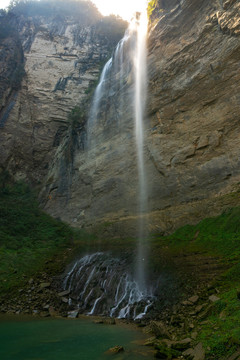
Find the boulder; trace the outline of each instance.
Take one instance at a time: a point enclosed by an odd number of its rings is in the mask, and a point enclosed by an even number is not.
[[[190,348],[183,352],[183,356],[188,359],[197,360],[204,360],[205,358],[205,351],[203,347],[202,343],[198,343],[196,347],[194,348]]]
[[[200,297],[196,295],[191,297],[188,299],[189,302],[194,304],[198,302],[199,298]]]
[[[149,329],[156,337],[160,337],[170,339],[171,337],[171,336],[166,326],[163,322],[157,321],[151,321],[149,325]]]
[[[123,346],[122,346],[116,345],[118,346],[115,346],[109,349],[107,349],[109,350],[105,353],[110,355],[113,354],[111,355],[117,354],[124,351],[124,350]]]
[[[49,288],[51,284],[52,283],[47,282],[45,283],[40,283],[39,288],[40,286],[40,290],[41,289]]]
[[[59,298],[60,297],[64,297],[70,294],[70,290],[68,290],[58,293]]]
[[[68,318],[77,318],[78,316],[79,311],[77,310],[72,311],[68,312]]]
[[[220,298],[214,295],[212,295],[209,297],[209,301],[213,302],[213,303],[220,300]]]

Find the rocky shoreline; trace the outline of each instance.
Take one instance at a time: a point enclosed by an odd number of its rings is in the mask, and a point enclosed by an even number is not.
[[[198,290],[193,295],[183,299],[171,307],[166,308],[159,314],[154,313],[155,319],[150,315],[143,319],[137,321],[134,323],[150,336],[144,345],[154,347],[155,357],[159,359],[187,359],[200,360],[209,359],[205,354],[205,350],[202,343],[199,340],[203,324],[210,323],[209,317],[214,310],[217,303],[221,297],[220,290],[213,285],[205,284],[205,286]],[[6,296],[1,299],[0,306],[0,312],[5,314],[26,315],[30,315],[42,317],[54,317],[75,318],[83,316],[79,311],[69,305],[69,291],[62,291],[60,284],[59,277],[54,276],[52,277],[43,271],[37,278],[31,278],[26,281],[26,285],[18,290],[11,296]],[[129,320],[122,320],[104,317],[93,317],[94,323],[114,325],[117,321],[127,324],[134,324]],[[236,360],[240,358],[240,353],[237,349],[235,357],[230,357],[229,360]],[[224,311],[219,316],[224,322]]]

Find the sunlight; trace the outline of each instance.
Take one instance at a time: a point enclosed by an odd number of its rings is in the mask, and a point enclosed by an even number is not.
[[[0,7],[0,9],[4,9],[7,8],[8,4],[9,6],[10,0],[1,0]]]
[[[93,3],[95,3],[99,10],[103,15],[108,15],[113,14],[121,16],[124,19],[130,21],[133,15],[136,11],[143,11],[147,6],[147,0],[92,0]]]
[[[147,0],[92,0],[92,1],[103,15],[108,15],[113,14],[121,16],[124,20],[130,21],[133,15],[136,11],[143,11],[147,6]],[[11,0],[0,0],[0,10],[1,8],[5,8],[9,5],[10,1]]]

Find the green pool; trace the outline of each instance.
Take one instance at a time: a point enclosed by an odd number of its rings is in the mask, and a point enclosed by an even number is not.
[[[92,360],[97,359],[101,360],[108,359],[112,357],[117,360],[130,359],[153,359],[152,353],[145,347],[137,344],[144,339],[144,335],[138,330],[119,325],[111,325],[97,324],[93,323],[92,319],[46,319],[22,318],[14,317],[12,318],[0,317],[0,360]],[[108,349],[119,344],[124,347],[125,352],[112,356],[105,354]]]

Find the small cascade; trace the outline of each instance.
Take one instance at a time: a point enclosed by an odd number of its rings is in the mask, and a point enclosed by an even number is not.
[[[139,319],[145,316],[154,301],[153,291],[150,289],[146,292],[141,291],[137,283],[132,277],[126,259],[113,258],[110,254],[98,252],[93,254],[84,256],[73,264],[70,269],[65,275],[63,284],[65,290],[69,290],[69,303],[73,307],[77,308],[82,312],[88,315],[101,315],[119,318],[124,318]]]
[[[87,148],[91,155],[92,150],[96,151],[97,146],[102,142],[98,139],[99,135],[99,127],[104,126],[105,117],[104,113],[108,111],[109,103],[111,103],[113,98],[117,93],[118,103],[115,110],[117,115],[118,122],[114,124],[115,128],[119,130],[120,128],[122,113],[124,102],[124,85],[129,74],[132,68],[133,57],[131,53],[131,46],[127,46],[131,39],[131,32],[129,28],[118,44],[112,56],[105,65],[101,74],[99,82],[94,94],[87,124]]]
[[[107,90],[107,77],[111,69],[112,65],[112,58],[110,58],[108,62],[105,65],[101,74],[101,76],[97,87],[95,91],[92,103],[88,121],[87,126],[87,130],[88,136],[87,145],[88,149],[94,146],[95,145],[95,141],[93,131],[93,126],[96,119],[98,115],[100,104],[101,101]]]

